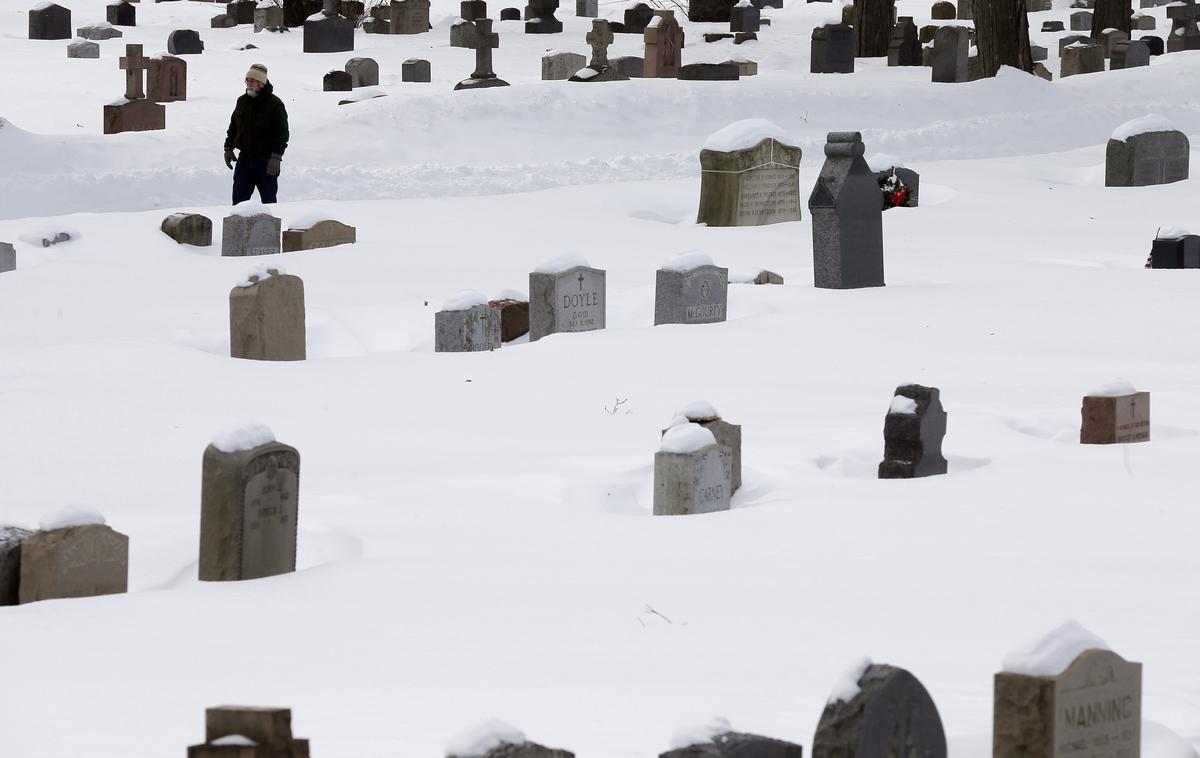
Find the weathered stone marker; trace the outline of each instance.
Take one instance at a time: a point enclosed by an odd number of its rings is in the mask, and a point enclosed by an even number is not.
[[[1084,396],[1081,411],[1082,418],[1080,444],[1111,444],[1145,442],[1150,441],[1150,394],[1146,392],[1135,392],[1132,387],[1100,391]]]
[[[697,222],[716,227],[762,225],[800,220],[802,216],[799,182],[801,149],[782,140],[783,131],[770,121],[755,119],[736,122],[710,136],[700,154],[701,172],[701,193]]]
[[[710,431],[718,444],[728,447],[731,452],[731,494],[736,492],[742,485],[742,427],[725,421],[713,405],[705,401],[694,401],[677,412],[672,422],[672,426],[685,422],[696,424]],[[670,428],[662,430],[664,435]]]
[[[697,254],[684,254],[669,261],[656,272],[655,309],[654,325],[667,324],[694,324],[725,322],[728,297],[728,269],[715,266],[707,255]]]
[[[12,271],[16,269],[16,254],[14,246],[9,243],[0,242],[0,273]]]
[[[499,299],[489,300],[488,305],[501,313],[501,342],[509,342],[527,334],[529,330],[529,301],[512,297],[506,297]]]
[[[296,559],[300,456],[295,448],[275,441],[273,434],[266,427],[248,427],[220,435],[204,451],[202,473],[199,579],[203,581],[227,581],[259,578],[295,571]]]
[[[303,282],[299,277],[288,275],[277,267],[271,267],[251,274],[231,290],[229,297],[230,313],[230,355],[234,358],[258,360],[289,361],[306,359],[305,307]]]
[[[289,252],[326,248],[356,243],[356,227],[350,226],[334,220],[325,220],[314,223],[307,228],[289,229],[283,232],[282,241],[282,252]]]
[[[591,56],[588,66],[580,70],[567,81],[574,82],[592,82],[625,81],[629,78],[617,68],[611,65],[608,56],[608,48],[614,40],[614,36],[610,23],[603,19],[595,19],[592,23],[592,30],[584,37],[591,49]]]
[[[650,20],[643,33],[645,49],[644,51],[642,77],[647,78],[677,78],[682,61],[682,49],[685,43],[685,33],[671,10],[657,10],[653,13],[655,18]]]
[[[221,256],[251,256],[275,254],[281,251],[281,220],[264,212],[247,215],[232,214],[223,219]]]
[[[152,57],[149,61],[147,72],[147,99],[155,103],[187,101],[187,61],[182,58],[165,55]]]
[[[943,727],[936,707],[930,695],[918,680],[906,670],[888,665],[869,664],[856,679],[856,693],[846,699],[836,697],[827,704],[821,716],[813,742],[812,758],[841,758],[845,756],[857,756],[877,758],[947,758],[947,749]]]
[[[161,225],[161,231],[180,244],[187,244],[199,246],[212,246],[212,221],[201,214],[185,213],[174,213],[164,219]]]
[[[1195,235],[1179,229],[1160,230],[1152,244],[1151,254],[1146,268],[1161,269],[1200,269],[1200,235]],[[0,242],[0,271],[4,271],[3,256],[3,244]]]
[[[940,391],[936,388],[917,385],[904,385],[897,388],[885,420],[884,429],[885,444],[884,457],[878,468],[878,479],[915,478],[948,473],[948,464],[941,451],[942,442],[946,431],[947,416],[940,402]]]
[[[728,446],[718,444],[712,432],[696,424],[684,423],[671,428],[663,435],[660,450],[655,454],[653,515],[687,515],[729,510],[732,493],[732,452]]]
[[[659,758],[803,758],[803,749],[801,745],[758,735],[732,731],[728,731],[714,736],[708,741],[671,750],[660,754]]]
[[[474,352],[495,350],[501,346],[501,315],[499,311],[489,306],[487,297],[482,293],[467,289],[447,300],[440,311],[435,314],[435,352]]]
[[[291,758],[310,758],[309,740],[293,738],[290,709],[237,706],[222,706],[206,709],[206,743],[187,747],[187,758],[273,758],[277,756]]]
[[[128,538],[100,522],[39,531],[25,538],[21,545],[21,569],[18,601],[22,604],[48,599],[86,597],[127,592],[128,582]]]
[[[0,526],[0,606],[15,605],[19,603],[20,568],[22,543],[35,532],[13,526]]]
[[[566,332],[579,332],[606,328],[606,271],[589,267],[583,259],[565,257],[548,261],[538,266],[529,276],[530,314],[529,338],[531,342],[552,334]]]
[[[346,52],[354,49],[354,37],[355,27],[353,22],[338,13],[337,0],[324,0],[324,6],[320,17],[308,17],[303,23],[303,52],[311,53]]]
[[[149,59],[142,55],[143,46],[130,44],[126,46],[126,55],[119,59],[119,67],[126,72],[126,90],[124,98],[103,107],[103,130],[105,134],[114,134],[131,131],[158,130],[165,129],[165,106],[145,100],[143,73],[149,68]]]
[[[1152,115],[1131,121],[1119,127],[1108,141],[1106,155],[1105,186],[1132,187],[1171,183],[1189,179],[1190,144],[1188,138],[1162,117]]]
[[[884,286],[882,215],[879,184],[863,157],[865,149],[859,132],[830,132],[825,149],[826,159],[809,200],[813,231],[814,283],[817,288],[851,288]]]

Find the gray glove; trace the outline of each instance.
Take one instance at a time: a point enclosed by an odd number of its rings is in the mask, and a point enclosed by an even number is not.
[[[233,164],[236,160],[233,150],[228,149],[224,151],[224,159],[225,163],[230,170],[234,168]]]
[[[268,176],[275,177],[279,176],[281,169],[281,164],[282,156],[278,154],[273,153],[267,163],[267,172]]]

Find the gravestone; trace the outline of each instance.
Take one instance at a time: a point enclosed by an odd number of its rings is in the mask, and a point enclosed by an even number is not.
[[[509,7],[501,10],[500,17],[500,21],[521,21],[521,13],[520,9]]]
[[[322,220],[306,228],[299,228],[289,229],[283,232],[282,243],[282,252],[288,252],[328,248],[348,244],[354,244],[356,240],[356,227],[347,225],[335,220]]]
[[[957,13],[954,4],[950,2],[943,1],[934,3],[931,8],[931,18],[934,20],[955,20]]]
[[[1053,676],[1038,676],[1001,672],[994,676],[993,758],[1139,758],[1141,746],[1142,665],[1128,661],[1108,650],[1091,649],[1083,652],[1062,672]]]
[[[266,213],[257,213],[246,216],[234,214],[223,218],[221,255],[224,257],[269,255],[281,252],[281,220]]]
[[[1069,76],[1092,73],[1096,73],[1105,71],[1104,49],[1101,45],[1088,42],[1073,42],[1061,50],[1060,76],[1064,78]]]
[[[203,454],[199,564],[200,581],[233,581],[259,578],[294,572],[296,564],[300,456],[295,448],[275,441],[267,429],[265,435],[243,435],[248,439],[242,440],[233,435],[208,445]]]
[[[533,14],[526,20],[524,30],[526,34],[550,34],[561,33],[564,25],[554,15],[559,6],[559,0],[530,0],[529,7]]]
[[[1073,13],[1069,16],[1070,28],[1073,31],[1090,31],[1092,27],[1093,13],[1085,10],[1081,10]]]
[[[730,32],[757,32],[760,28],[760,10],[748,0],[742,0],[731,9]]]
[[[1106,155],[1105,185],[1109,187],[1133,187],[1172,183],[1186,180],[1189,176],[1190,143],[1187,137],[1164,120],[1148,117],[1130,122],[1119,128],[1108,141]]]
[[[341,70],[334,70],[326,73],[323,77],[323,91],[351,91],[353,88],[353,80],[350,74]]]
[[[518,744],[502,741],[485,751],[478,750],[460,755],[452,752],[447,752],[445,758],[575,758],[575,754],[565,750],[550,748],[527,740]]]
[[[467,41],[476,54],[475,69],[469,78],[458,83],[454,86],[455,91],[503,86],[509,86],[508,82],[498,78],[492,68],[492,49],[499,47],[499,35],[492,31],[492,19],[478,19],[472,23],[470,34]]]
[[[731,452],[731,494],[740,489],[742,481],[742,427],[723,420],[716,408],[705,402],[691,404],[678,412],[676,416],[706,429],[711,433],[718,444],[728,447]],[[669,428],[662,432],[664,436]]]
[[[101,595],[126,593],[128,583],[128,537],[103,524],[90,524],[36,532],[24,539],[21,545],[21,565],[19,591],[19,602],[23,604],[47,599],[88,597]]]
[[[291,758],[310,758],[310,748],[308,739],[296,739],[292,736],[291,709],[236,706],[222,706],[206,709],[206,734],[204,743],[187,747],[187,758],[273,758],[277,756]]]
[[[1176,52],[1200,49],[1200,6],[1192,0],[1188,0],[1187,4],[1173,3],[1167,7],[1167,17],[1172,23],[1172,29],[1168,35],[1167,52]]]
[[[460,17],[465,20],[472,21],[481,18],[487,18],[487,7],[486,0],[461,0],[460,5]]]
[[[77,41],[68,44],[67,49],[67,58],[86,59],[96,59],[100,58],[100,47],[97,43],[89,41]]]
[[[365,14],[365,4],[360,0],[340,0],[337,6],[340,14],[350,20],[352,24],[358,25]]]
[[[875,174],[881,190],[884,210],[896,207],[919,207],[919,174],[914,170],[899,166],[892,166]]]
[[[1094,44],[1090,36],[1086,35],[1072,35],[1061,36],[1058,41],[1059,51],[1060,57],[1063,56],[1066,47],[1075,43]]]
[[[72,38],[71,27],[71,11],[63,6],[52,3],[42,3],[28,12],[28,39],[33,40],[53,40],[68,39]]]
[[[648,4],[638,2],[631,8],[626,8],[623,13],[624,33],[637,34],[644,34],[647,26],[654,16],[654,11]]]
[[[541,80],[550,81],[567,80],[576,72],[585,66],[586,58],[582,55],[570,52],[551,52],[543,56],[541,62]]]
[[[810,68],[810,73],[853,73],[857,43],[854,28],[845,24],[827,24],[813,29]]]
[[[709,264],[682,267],[669,264],[656,272],[655,307],[654,324],[700,324],[725,322],[728,297],[728,269]]]
[[[888,48],[888,66],[919,66],[923,63],[921,46],[919,42],[917,28],[911,17],[901,17],[898,23],[893,27]]]
[[[713,736],[707,741],[661,753],[659,758],[803,758],[803,749],[801,745],[752,734],[729,731]]]
[[[431,69],[429,60],[419,59],[408,59],[402,63],[401,72],[402,78],[402,82],[412,82],[427,83],[431,82]]]
[[[231,290],[229,298],[230,316],[230,354],[232,358],[271,361],[297,361],[306,359],[305,307],[303,282],[299,277],[285,274],[276,268],[269,268],[262,272],[250,275]]]
[[[610,66],[622,75],[628,78],[643,78],[645,63],[644,58],[636,56],[621,56],[610,60]]]
[[[236,21],[225,14],[217,14],[210,19],[210,28],[222,29],[225,28],[231,28],[236,26]]]
[[[1047,21],[1043,22],[1041,32],[1061,32],[1065,30],[1064,22],[1055,20],[1057,21]]]
[[[1148,268],[1158,269],[1200,269],[1200,235],[1189,234],[1182,231],[1169,231],[1160,233],[1153,242]],[[4,270],[2,261],[0,263],[0,271]],[[4,245],[0,242],[0,252]]]
[[[379,65],[373,58],[356,57],[349,60],[345,65],[345,71],[351,76],[353,88],[379,85]]]
[[[541,266],[529,275],[530,313],[529,342],[536,341],[551,334],[588,331],[606,328],[606,272],[581,263],[577,265],[570,265],[564,268],[554,265]]]
[[[1119,44],[1129,42],[1129,36],[1126,32],[1115,29],[1109,29],[1100,32],[1096,37],[1097,44],[1100,44],[1104,51],[1104,55],[1106,59],[1111,58],[1113,50]]]
[[[112,25],[106,22],[100,22],[81,27],[76,30],[76,35],[80,38],[93,41],[102,41],[117,38],[121,38],[124,34],[119,30],[115,29]]]
[[[303,53],[313,53],[347,52],[354,50],[354,26],[353,22],[336,12],[336,0],[325,0],[325,7],[320,13],[306,19],[303,24]]]
[[[14,246],[9,243],[0,242],[0,273],[3,273],[15,270],[16,266],[16,255]]]
[[[756,62],[743,59],[739,59],[735,58],[723,62],[721,65],[728,66],[732,66],[738,68],[739,77],[755,76],[758,72],[758,66]]]
[[[1148,392],[1134,392],[1129,394],[1113,395],[1089,395],[1084,397],[1081,410],[1082,419],[1080,440],[1081,444],[1113,444],[1145,442],[1150,440],[1150,396]]]
[[[460,20],[451,24],[449,38],[451,47],[470,48],[470,41],[473,31],[474,25],[472,21]]]
[[[1114,47],[1110,64],[1110,70],[1116,70],[1146,66],[1150,65],[1150,49],[1145,43],[1139,40],[1119,43]]]
[[[284,0],[283,4],[284,16],[284,25],[288,28],[302,27],[305,21],[310,17],[322,11],[323,7],[323,0]],[[387,6],[380,6],[379,10],[384,10]]]
[[[688,0],[687,9],[688,20],[692,22],[728,23],[730,21],[731,9],[737,0]]]
[[[257,5],[256,0],[234,0],[226,4],[226,15],[230,18],[234,19],[235,25],[246,24],[252,24],[254,21],[254,13]]]
[[[677,78],[682,61],[682,50],[684,46],[685,34],[675,17],[674,12],[667,10],[654,11],[654,18],[648,23],[644,32],[644,43],[645,49],[641,75],[646,78]]]
[[[392,0],[390,16],[390,34],[418,34],[427,32],[430,28],[430,0]]]
[[[701,191],[697,222],[713,227],[734,226],[753,226],[801,220],[802,216],[799,182],[802,149],[769,137],[748,148],[728,152],[706,149],[700,151]]]
[[[864,669],[857,680],[858,691],[848,700],[834,698],[825,706],[813,739],[812,758],[840,758],[844,756],[870,756],[874,758],[947,758],[947,749],[943,727],[936,707],[928,692],[909,671],[888,665],[871,664]]]
[[[661,449],[655,454],[653,515],[690,515],[729,510],[732,493],[732,451],[726,446],[718,444],[711,432],[691,423],[674,426],[663,435]]]
[[[598,15],[598,0],[576,0],[576,17],[596,18]]]
[[[940,402],[940,391],[936,388],[913,385],[904,385],[897,388],[885,420],[884,429],[885,446],[884,457],[878,468],[878,479],[916,478],[948,473],[948,465],[940,450],[946,432],[947,416]]]
[[[609,63],[607,49],[614,39],[613,33],[607,20],[595,18],[592,22],[592,29],[586,36],[586,41],[591,48],[591,57],[588,66],[578,71],[567,81],[576,82],[594,82],[623,81],[629,78]]]
[[[156,103],[186,101],[187,97],[187,61],[181,58],[170,56],[156,56],[149,60],[147,72],[147,99]]]
[[[106,19],[108,23],[114,26],[124,26],[131,27],[136,26],[136,9],[134,5],[124,0],[120,0],[122,1],[109,4],[106,8]]]
[[[1140,13],[1135,13],[1132,17],[1132,29],[1142,31],[1152,31],[1156,29],[1157,25],[1155,17],[1151,15]]]
[[[686,64],[680,67],[678,75],[678,80],[697,81],[737,81],[740,77],[740,67],[736,64],[716,64],[696,63],[694,64]]]
[[[489,306],[500,313],[501,323],[501,342],[509,342],[527,334],[529,330],[529,301],[506,298],[504,299],[492,300],[488,301]]]
[[[859,132],[834,132],[828,134],[825,150],[826,159],[809,200],[813,228],[814,282],[818,288],[850,288],[884,286],[882,211],[877,180],[863,157],[865,149]]]
[[[185,29],[171,31],[168,37],[168,52],[173,55],[202,54],[204,49],[204,44],[196,31]]]
[[[975,0],[958,0],[957,11],[957,19],[962,20],[973,20],[973,9]]]
[[[105,134],[113,134],[131,131],[158,130],[165,128],[165,106],[148,101],[145,97],[143,75],[149,66],[149,60],[142,55],[142,45],[126,45],[126,55],[119,59],[119,69],[126,71],[126,90],[125,97],[103,107],[103,129]]]
[[[1164,42],[1162,38],[1152,35],[1146,35],[1139,38],[1139,41],[1146,44],[1152,57],[1164,55],[1165,51]]]
[[[160,227],[162,232],[169,236],[179,244],[187,244],[206,247],[212,244],[212,221],[201,214],[185,213],[174,213],[164,219]]]
[[[936,32],[940,25],[925,25],[919,28],[918,39],[922,46],[933,42]]]
[[[480,294],[477,299],[467,302],[449,302],[435,316],[435,352],[471,352],[495,350],[501,346],[501,315],[499,311],[489,306],[486,299]]]
[[[268,0],[262,0],[254,10],[253,23],[254,34],[264,31],[273,32],[279,32],[286,29],[283,7]]]
[[[0,606],[18,605],[19,601],[21,547],[25,539],[32,535],[33,531],[13,526],[0,525]]]
[[[969,53],[969,33],[965,27],[943,26],[938,29],[935,35],[932,64],[932,81],[936,83],[960,83],[969,81],[968,67]]]

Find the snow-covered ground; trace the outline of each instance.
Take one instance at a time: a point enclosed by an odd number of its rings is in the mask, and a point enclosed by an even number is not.
[[[561,8],[564,35],[525,36],[517,22],[501,22],[495,70],[512,88],[451,92],[473,69],[474,53],[447,46],[458,3],[435,0],[435,31],[410,37],[360,35],[355,53],[379,60],[383,98],[341,107],[320,78],[352,55],[301,55],[301,36],[206,28],[217,8],[197,1],[138,5],[139,27],[101,45],[101,60],[66,60],[66,41],[26,41],[26,3],[0,0],[0,240],[17,243],[18,271],[0,275],[0,522],[29,526],[66,505],[93,507],[131,538],[130,594],[0,609],[0,754],[6,758],[161,758],[203,738],[203,708],[229,702],[288,706],[317,758],[438,755],[462,729],[494,717],[584,758],[630,758],[665,751],[678,731],[721,715],[737,727],[807,744],[840,673],[863,656],[911,669],[938,703],[954,758],[989,756],[992,676],[1018,644],[1074,617],[1127,658],[1145,663],[1146,758],[1187,758],[1182,739],[1200,747],[1200,644],[1194,490],[1200,435],[1194,272],[1142,269],[1156,228],[1199,226],[1197,180],[1136,190],[1103,187],[1104,141],[1122,123],[1154,112],[1200,136],[1200,53],[1168,54],[1146,68],[1049,82],[1012,72],[970,85],[931,85],[928,70],[861,60],[854,76],[808,74],[808,33],[832,6],[791,0],[754,44],[702,43],[719,25],[687,24],[686,62],[725,60],[736,51],[760,62],[760,75],[734,83],[643,80],[592,86],[537,80],[546,48],[585,52],[586,21]],[[805,198],[819,170],[825,131],[861,129],[869,151],[899,155],[922,174],[921,207],[885,213],[887,288],[844,292],[813,289],[810,221],[732,230],[696,227],[699,146],[717,129],[751,116],[776,121],[805,149],[800,183]],[[222,136],[246,66],[265,62],[292,118],[278,213],[286,221],[323,212],[358,227],[358,245],[249,260],[177,245],[157,230],[170,211],[226,216],[230,176],[221,161]],[[302,452],[299,572],[251,583],[196,582],[201,452],[219,430],[254,420]],[[540,260],[573,253],[608,271],[608,329],[473,354],[433,354],[433,310],[458,290],[522,290]],[[744,429],[744,484],[730,512],[687,518],[651,518],[652,457],[675,410],[703,398]],[[228,291],[254,267],[275,260],[306,282],[308,361],[264,363],[228,359]],[[207,52],[189,58],[189,102],[167,105],[167,131],[101,136],[101,106],[124,93],[116,60],[128,41],[161,51],[171,28],[199,28]],[[919,481],[877,481],[882,424],[896,385],[913,380],[942,388],[951,474]],[[726,324],[652,327],[655,269],[689,250],[736,270],[768,268],[786,276],[785,287],[731,285]],[[1118,378],[1152,393],[1152,443],[1127,446],[1078,446],[1080,396]],[[432,84],[400,84],[400,62],[415,56],[433,61]],[[1057,48],[1041,21],[1067,18],[1069,1],[1055,0],[1055,11],[1031,15],[1035,42]],[[71,0],[74,27],[104,19],[101,0]],[[26,242],[61,230],[76,239],[44,250]],[[610,55],[640,54],[640,37],[619,35]],[[900,12],[926,23],[929,3],[900,0]]]

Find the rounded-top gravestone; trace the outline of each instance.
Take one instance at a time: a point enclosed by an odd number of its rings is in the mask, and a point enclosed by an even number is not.
[[[799,183],[801,148],[790,143],[780,127],[766,120],[754,119],[736,122],[711,135],[700,152],[701,188],[697,222],[714,227],[762,225],[801,220],[802,216]]]
[[[947,758],[947,747],[942,723],[934,702],[922,684],[909,671],[888,665],[870,664],[858,676],[854,693],[840,692],[826,705],[813,739],[812,758]]]
[[[205,46],[197,31],[186,29],[172,31],[168,38],[168,52],[173,55],[202,54]]]

